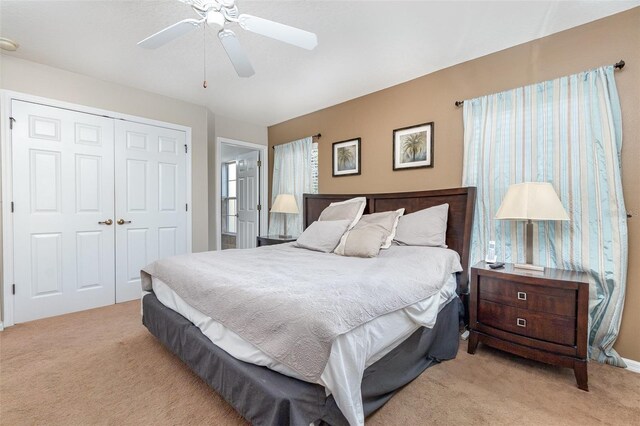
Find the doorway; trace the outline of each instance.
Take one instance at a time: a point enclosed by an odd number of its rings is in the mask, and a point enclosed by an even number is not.
[[[252,248],[256,247],[256,240],[262,229],[266,228],[266,215],[261,207],[267,205],[266,200],[266,146],[240,141],[218,138],[216,162],[218,181],[216,198],[217,248],[222,250]]]

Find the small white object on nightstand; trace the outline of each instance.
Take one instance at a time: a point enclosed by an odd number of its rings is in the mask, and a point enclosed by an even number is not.
[[[487,254],[485,258],[485,262],[490,264],[495,263],[497,259],[496,258],[495,241],[491,241],[490,240]]]

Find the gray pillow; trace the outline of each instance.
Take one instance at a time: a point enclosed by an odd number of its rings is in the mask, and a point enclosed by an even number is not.
[[[360,220],[354,228],[363,227],[370,224],[380,228],[385,232],[385,240],[381,248],[385,249],[390,247],[395,236],[399,219],[404,213],[405,209],[402,208],[394,211],[380,212],[362,216]]]
[[[382,212],[365,215],[363,215],[355,226],[343,236],[340,242],[334,252],[340,255],[345,255],[344,251],[347,237],[350,233],[357,229],[366,227],[369,228],[376,228],[383,232],[384,238],[381,244],[381,248],[385,249],[390,247],[394,238],[399,218],[404,212],[404,208],[393,211]]]
[[[326,208],[321,213],[318,221],[350,220],[350,224],[349,229],[356,225],[356,224],[362,215],[366,205],[366,197],[357,197],[345,201],[332,203]]]
[[[403,215],[399,220],[394,240],[400,244],[404,245],[417,246],[447,247],[446,242],[446,236],[448,212],[449,204],[443,204],[415,212]]]
[[[373,225],[368,225],[361,227],[352,229],[348,234],[345,240],[343,251],[344,256],[369,258],[377,256],[387,236],[386,232],[382,229]]]
[[[299,236],[295,244],[298,247],[327,253],[333,251],[338,244],[342,236],[346,231],[351,222],[350,220],[339,220],[335,221],[315,221]]]

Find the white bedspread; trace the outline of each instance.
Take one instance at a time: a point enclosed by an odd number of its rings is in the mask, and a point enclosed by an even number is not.
[[[440,310],[456,296],[456,274],[452,274],[439,293],[405,308],[379,317],[338,337],[333,344],[328,362],[317,383],[325,387],[327,394],[333,394],[337,404],[351,425],[364,423],[364,418],[360,388],[364,370],[400,344],[421,326],[432,327]],[[235,333],[188,304],[168,286],[158,278],[153,278],[152,283],[154,292],[161,303],[185,317],[200,329],[204,335],[220,348],[239,360],[267,367],[282,374],[302,380],[306,379],[288,367],[276,361]]]
[[[462,270],[458,253],[448,249],[429,247],[395,246],[382,251],[375,259],[340,256],[330,253],[321,253],[296,247],[291,244],[281,244],[254,249],[196,253],[165,258],[155,261],[141,270],[142,288],[149,291],[152,287],[152,277],[161,279],[187,303],[230,329],[274,359],[290,368],[310,382],[316,382],[326,367],[334,340],[339,336],[378,317],[404,308],[438,293],[451,274]]]

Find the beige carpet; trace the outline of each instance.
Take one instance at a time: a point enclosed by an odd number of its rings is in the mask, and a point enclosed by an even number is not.
[[[36,424],[41,425],[133,424],[176,425],[182,424],[239,425],[245,423],[234,410],[175,357],[167,352],[141,325],[137,301],[15,326],[0,333],[0,423],[8,425]],[[587,393],[576,389],[572,372],[521,359],[480,346],[475,356],[467,355],[463,343],[457,359],[432,367],[366,421],[371,425],[563,424],[613,424],[640,424],[640,375],[615,368],[591,363],[589,368],[591,392]]]

